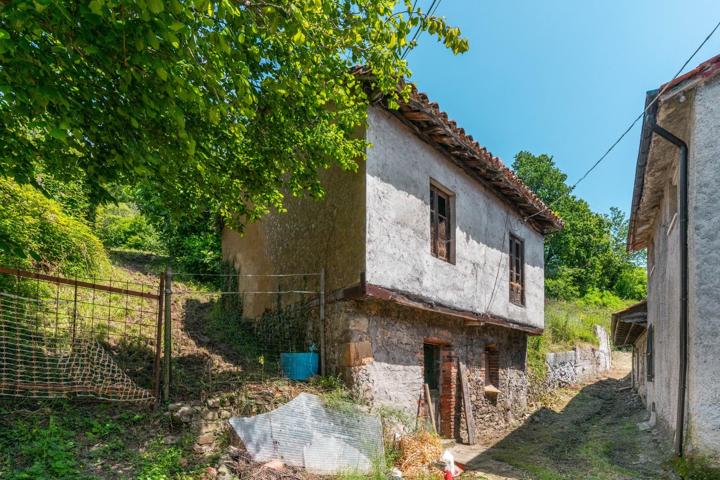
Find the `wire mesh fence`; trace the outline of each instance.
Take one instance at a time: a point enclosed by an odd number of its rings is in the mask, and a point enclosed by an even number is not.
[[[309,374],[319,373],[323,344],[324,278],[322,273],[276,274],[241,274],[226,266],[222,274],[177,273],[165,275],[142,274],[136,278],[115,274],[115,278],[64,278],[0,267],[0,395],[26,398],[87,397],[117,401],[149,401],[159,399],[164,390],[164,400],[200,399],[218,392],[241,389],[250,382],[264,382],[288,376],[288,365],[283,366],[283,360],[299,353],[309,363]]]
[[[64,278],[0,267],[0,396],[33,398],[88,397],[117,401],[147,402],[156,398],[159,385],[160,357],[159,316],[161,300],[159,285],[129,280]]]
[[[172,296],[170,302],[172,314],[172,399],[200,398],[222,391],[239,389],[249,382],[262,382],[286,376],[288,372],[283,369],[282,358],[304,352],[306,361],[317,362],[309,368],[317,373],[322,348],[323,278],[322,273],[276,274],[240,274],[227,267],[224,274],[204,275],[181,273],[172,275]]]

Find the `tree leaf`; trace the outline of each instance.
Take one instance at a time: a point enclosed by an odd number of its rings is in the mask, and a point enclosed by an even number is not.
[[[158,14],[164,11],[164,7],[163,0],[147,0],[147,3],[150,10],[153,14]]]

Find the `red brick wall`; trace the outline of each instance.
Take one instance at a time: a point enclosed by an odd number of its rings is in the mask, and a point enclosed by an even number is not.
[[[443,437],[450,438],[455,438],[456,421],[457,393],[458,384],[457,357],[450,346],[443,346],[441,353],[441,377],[440,400],[440,433]]]

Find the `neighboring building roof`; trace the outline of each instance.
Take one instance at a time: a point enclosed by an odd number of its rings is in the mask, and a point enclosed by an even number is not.
[[[646,95],[645,107],[647,111],[644,116],[637,161],[628,234],[627,245],[629,250],[638,250],[645,246],[642,240],[637,237],[638,223],[638,213],[642,201],[647,163],[652,141],[652,122],[648,120],[656,118],[660,104],[663,100],[695,87],[720,73],[720,54],[702,63],[692,70],[662,85],[656,90],[648,91]],[[655,101],[659,94],[662,97]]]
[[[538,231],[544,235],[563,229],[563,221],[548,208],[498,157],[494,157],[488,150],[480,145],[441,110],[437,103],[430,102],[427,95],[418,91],[413,84],[409,100],[400,104],[399,110],[387,109],[406,124],[422,139],[443,152],[457,165],[479,182],[498,194],[510,206],[517,211]]]
[[[639,336],[644,333],[647,327],[647,300],[644,300],[612,315],[611,337],[614,345],[618,347],[623,346],[629,346],[633,345]]]
[[[698,81],[702,81],[713,76],[720,71],[720,55],[718,55],[702,63],[692,70],[661,86],[660,90],[669,92],[674,91],[683,90],[694,87]]]

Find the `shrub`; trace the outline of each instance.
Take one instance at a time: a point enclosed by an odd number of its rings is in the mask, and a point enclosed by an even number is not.
[[[66,214],[58,203],[44,196],[32,186],[18,184],[12,180],[0,177],[0,264],[27,269],[38,269],[67,276],[89,276],[105,271],[110,265],[102,244],[86,224]]]
[[[647,273],[645,269],[641,267],[633,267],[622,271],[619,275],[613,289],[615,294],[621,298],[641,300],[647,296]]]
[[[107,247],[118,248],[155,252],[159,252],[161,248],[160,238],[156,230],[147,220],[133,205],[126,203],[121,203],[114,205],[102,206],[98,208],[96,222],[96,226],[99,237]]]

